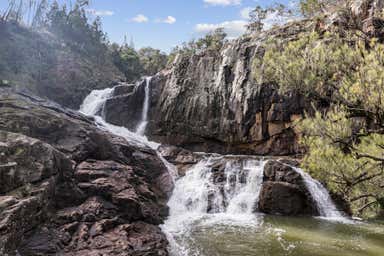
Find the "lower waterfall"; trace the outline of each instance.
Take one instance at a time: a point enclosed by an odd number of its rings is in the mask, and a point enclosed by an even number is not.
[[[170,214],[162,229],[167,235],[170,242],[172,255],[180,256],[205,255],[197,246],[191,249],[191,245],[198,243],[192,239],[194,228],[199,227],[203,229],[210,228],[215,229],[220,226],[234,228],[234,230],[261,227],[265,216],[257,211],[259,196],[263,180],[264,166],[267,160],[238,156],[221,156],[219,157],[208,157],[202,160],[186,172],[185,176],[180,178],[176,182],[173,194],[169,201]],[[316,202],[321,218],[343,222],[348,222],[336,208],[328,192],[322,184],[315,180],[308,174],[299,169],[295,168],[302,177],[309,192]],[[214,168],[222,162],[225,166],[221,174]],[[280,234],[278,228],[276,234]]]
[[[306,186],[311,195],[315,202],[319,211],[321,217],[340,219],[344,216],[337,209],[330,196],[327,190],[319,181],[315,180],[308,174],[299,168],[294,168],[303,178]]]
[[[261,253],[269,248],[271,243],[276,243],[283,252],[294,250],[297,245],[287,242],[282,238],[285,232],[280,226],[276,227],[272,224],[265,225],[266,219],[274,217],[261,214],[257,210],[259,196],[263,181],[264,166],[267,160],[249,156],[227,156],[207,155],[195,165],[189,169],[183,177],[177,177],[177,169],[159,154],[159,156],[175,179],[175,187],[168,204],[170,210],[168,218],[161,227],[170,242],[170,254],[175,256],[247,255],[251,255],[255,252]],[[131,143],[135,143],[139,145],[146,145],[156,150],[160,144],[150,141],[143,135],[147,121],[147,116],[149,100],[149,87],[150,77],[146,81],[146,94],[143,106],[143,118],[136,132],[132,132],[125,128],[109,124],[103,118],[103,107],[106,100],[113,95],[114,88],[93,91],[84,101],[80,109],[82,113],[93,117],[99,127],[119,136],[123,137]],[[253,248],[250,254],[214,254],[222,249],[227,249],[224,243],[213,250],[209,244],[203,245],[199,239],[203,236],[208,240],[206,233],[213,237],[223,234],[230,237],[228,241],[239,239],[236,235],[237,233],[252,236],[259,236],[265,243],[259,244],[260,248]],[[342,214],[338,212],[327,191],[322,185],[300,169],[296,169],[302,176],[309,191],[316,202],[322,217],[339,220],[343,219]],[[220,243],[220,239],[214,241]],[[238,246],[231,244],[234,248]]]

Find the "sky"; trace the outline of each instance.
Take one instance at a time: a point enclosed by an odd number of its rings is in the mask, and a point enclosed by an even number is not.
[[[173,48],[183,42],[200,37],[206,33],[218,27],[224,27],[229,37],[236,37],[245,32],[244,26],[247,22],[249,11],[257,5],[268,6],[274,3],[279,3],[288,4],[288,0],[278,0],[273,2],[266,0],[91,0],[91,5],[88,9],[88,12],[91,17],[97,15],[102,18],[103,28],[111,42],[123,43],[125,35],[129,42],[132,38],[136,48],[139,48],[148,46],[168,52]],[[0,8],[4,6],[6,0],[0,0]]]

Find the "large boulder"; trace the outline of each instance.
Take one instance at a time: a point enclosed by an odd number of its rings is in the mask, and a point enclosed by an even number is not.
[[[166,204],[173,187],[172,179],[166,167],[155,151],[144,145],[135,144],[97,128],[93,120],[67,109],[33,96],[20,93],[11,88],[1,88],[0,97],[0,255],[79,255],[167,255],[167,240],[157,225],[163,222],[168,210]]]
[[[118,86],[114,88],[114,92],[111,98],[106,101],[104,107],[104,113],[103,113],[105,120],[109,123],[121,126],[124,126],[130,130],[135,131],[142,117],[143,106],[145,95],[145,86],[146,82],[143,81],[135,86],[129,85]]]
[[[258,204],[259,211],[270,214],[281,215],[290,215],[294,216],[301,215],[318,215],[317,207],[305,185],[302,176],[297,172],[289,164],[295,164],[295,162],[289,161],[283,161],[269,160],[264,167],[264,181],[260,193]]]

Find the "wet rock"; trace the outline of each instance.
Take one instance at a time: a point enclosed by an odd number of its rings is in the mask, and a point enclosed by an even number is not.
[[[169,162],[176,166],[178,173],[180,176],[184,176],[186,171],[192,167],[194,165],[198,163],[198,161],[202,159],[202,156],[195,153],[191,151],[181,148],[173,146],[161,145],[158,150],[162,156],[163,157]]]
[[[19,134],[5,132],[0,130],[0,139],[1,143],[0,148],[0,194],[6,193],[28,184],[34,184],[58,175],[70,178],[73,173],[73,163],[62,153],[55,149],[51,146],[38,140]]]
[[[293,160],[289,160],[285,159],[280,161],[275,160],[271,160],[266,163],[264,167],[264,181],[261,190],[258,203],[258,210],[265,213],[280,215],[318,215],[317,207],[305,185],[302,177],[292,166],[297,164],[297,162]]]
[[[114,89],[113,96],[117,96],[129,94],[133,93],[135,89],[135,84],[124,84],[120,83],[120,84],[114,87]]]
[[[261,191],[259,201],[259,210],[266,213],[270,214],[285,215],[296,215],[311,214],[308,210],[307,202],[305,193],[302,192],[299,186],[290,183],[284,182],[265,182]]]
[[[75,175],[79,187],[89,196],[96,195],[109,199],[119,210],[119,212],[124,212],[124,217],[130,221],[141,220],[154,224],[160,224],[166,216],[162,214],[167,212],[167,208],[165,204],[161,205],[162,200],[142,177],[138,176],[132,167],[126,165],[122,165],[111,161],[94,161],[90,162],[83,162],[77,167]]]
[[[133,131],[137,128],[140,121],[142,117],[142,111],[145,95],[145,81],[143,81],[137,85],[133,91],[131,86],[127,87],[127,86],[122,87],[120,86],[115,89],[113,97],[107,100],[104,106],[104,117],[107,122],[115,125],[124,126]],[[126,92],[132,91],[132,92],[128,93]]]
[[[52,212],[55,206],[55,202],[52,197],[57,193],[56,187],[58,183],[64,184],[71,181],[73,174],[73,162],[63,154],[48,144],[36,139],[31,138],[21,134],[11,133],[0,130],[0,235],[0,249],[11,250],[15,249],[20,241],[28,230],[38,227]]]
[[[294,170],[291,166],[284,162],[278,161],[273,161],[273,160],[267,162],[264,167],[264,180],[270,181],[285,182],[291,183],[294,184],[298,184],[302,183],[302,178],[300,174]]]

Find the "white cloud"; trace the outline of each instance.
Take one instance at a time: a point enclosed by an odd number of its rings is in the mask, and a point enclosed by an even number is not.
[[[224,31],[227,33],[228,37],[233,38],[237,37],[245,33],[246,29],[247,21],[241,20],[233,20],[231,21],[226,21],[221,23],[215,24],[203,23],[205,24],[197,24],[195,27],[195,31],[201,34],[204,34],[213,31],[218,28],[224,28]]]
[[[142,14],[138,14],[138,15],[132,18],[131,21],[138,23],[145,23],[149,21],[149,20],[146,16]]]
[[[172,16],[167,16],[167,18],[163,20],[161,20],[162,23],[173,24],[176,22],[176,18]]]
[[[247,8],[243,8],[240,12],[241,17],[244,19],[245,19],[249,20],[250,18],[250,13],[255,9],[251,7],[245,7]]]
[[[210,5],[219,6],[223,6],[236,5],[240,5],[242,1],[243,0],[204,0],[205,3]]]
[[[114,15],[114,12],[109,10],[99,10],[91,9],[87,9],[86,11],[91,14],[97,16],[110,16]]]

